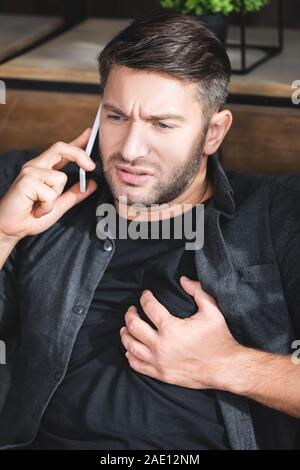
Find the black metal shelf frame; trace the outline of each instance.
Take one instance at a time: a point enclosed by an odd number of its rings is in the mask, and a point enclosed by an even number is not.
[[[283,4],[282,0],[275,0],[277,3],[277,44],[273,46],[267,45],[251,44],[247,44],[246,39],[246,21],[245,0],[241,0],[240,9],[240,44],[226,42],[226,47],[236,48],[240,48],[241,54],[241,67],[237,69],[232,69],[232,73],[241,75],[248,73],[263,63],[267,61],[282,52],[283,46]],[[261,50],[265,52],[265,56],[259,59],[249,66],[247,66],[246,53],[248,49],[257,50]]]

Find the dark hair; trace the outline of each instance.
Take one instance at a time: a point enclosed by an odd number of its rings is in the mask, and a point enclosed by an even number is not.
[[[227,98],[231,71],[230,62],[224,47],[215,35],[194,18],[175,13],[166,13],[135,20],[110,40],[98,57],[101,82],[100,91],[102,96],[112,65],[120,65],[139,70],[145,70],[166,73],[174,77],[198,84],[198,90],[201,101],[204,105],[203,112],[206,120],[210,120],[211,114],[221,109]]]

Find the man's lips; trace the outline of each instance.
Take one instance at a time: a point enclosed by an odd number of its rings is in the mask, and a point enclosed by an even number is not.
[[[128,166],[120,164],[116,164],[115,166],[118,175],[121,180],[126,183],[136,184],[140,184],[145,182],[148,179],[154,175],[148,171],[141,168],[129,168]]]
[[[138,167],[132,167],[132,168],[122,164],[116,164],[116,168],[119,170],[125,171],[129,173],[140,175],[146,175],[144,174],[151,175],[153,174],[149,171],[145,169]]]

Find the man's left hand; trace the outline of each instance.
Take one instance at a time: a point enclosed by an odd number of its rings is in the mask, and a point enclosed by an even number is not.
[[[130,306],[125,315],[126,325],[120,331],[122,343],[127,350],[126,355],[131,367],[138,372],[167,383],[197,389],[225,389],[226,375],[232,359],[244,348],[231,335],[223,315],[214,299],[202,289],[199,281],[195,281],[182,276],[180,282],[183,289],[193,297],[198,308],[195,314],[187,318],[179,318],[172,315],[155,297],[149,290],[144,291],[140,299],[143,310],[158,330],[153,328],[139,316],[135,306]]]

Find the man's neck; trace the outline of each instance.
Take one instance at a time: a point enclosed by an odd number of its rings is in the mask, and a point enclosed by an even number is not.
[[[180,196],[166,204],[157,205],[149,208],[142,207],[137,210],[137,207],[131,208],[127,204],[123,204],[120,200],[115,200],[115,205],[117,213],[122,217],[130,220],[143,221],[149,221],[162,220],[182,214],[196,205],[202,203],[213,195],[213,184],[207,177],[207,156],[203,154],[198,174],[191,184]]]

